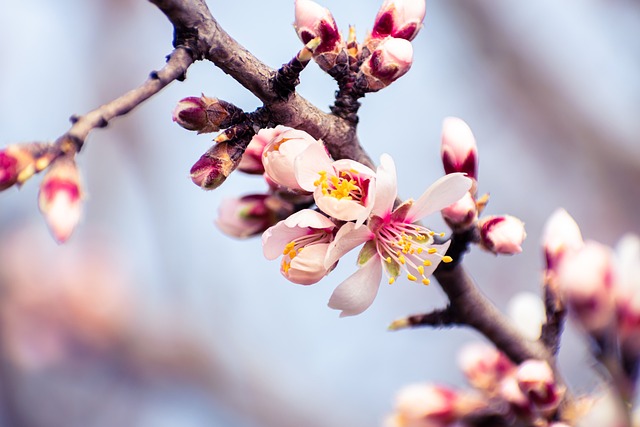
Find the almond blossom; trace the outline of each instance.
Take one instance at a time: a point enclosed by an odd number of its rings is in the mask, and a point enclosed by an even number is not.
[[[375,172],[366,166],[356,161],[348,159],[332,161],[321,144],[312,144],[301,154],[295,160],[296,179],[302,189],[313,193],[318,208],[331,217],[344,221],[356,221],[356,225],[362,224],[368,217],[373,207],[375,192]]]
[[[308,285],[318,282],[332,269],[332,265],[325,267],[324,261],[328,247],[333,238],[333,231],[335,224],[328,218],[315,210],[305,209],[291,215],[286,219],[267,229],[262,236],[263,251],[266,258],[272,260],[282,255],[281,268],[282,275],[290,281],[297,284]]]
[[[359,245],[364,244],[358,258],[359,269],[337,287],[329,301],[329,307],[341,310],[341,317],[359,314],[371,305],[376,296],[383,270],[388,277],[388,283],[393,284],[403,269],[409,281],[420,281],[424,284],[429,284],[429,277],[441,261],[451,261],[445,254],[450,242],[442,244],[434,244],[434,232],[418,223],[423,218],[446,207],[460,199],[471,187],[472,181],[462,174],[449,174],[439,179],[422,194],[416,201],[410,200],[393,209],[397,193],[395,165],[391,157],[385,154],[381,158],[381,164],[377,171],[376,196],[370,218],[365,226],[359,227],[350,221],[342,226],[330,246],[325,261],[325,267],[332,266],[339,258]]]

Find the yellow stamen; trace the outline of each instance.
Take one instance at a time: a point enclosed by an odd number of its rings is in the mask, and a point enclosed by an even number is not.
[[[422,266],[418,266],[417,269],[420,274],[420,275],[424,275],[424,267]]]
[[[413,281],[417,281],[417,278],[414,276],[410,274],[408,274],[407,277],[408,280]]]
[[[427,259],[428,260],[424,260],[423,263],[424,266],[431,266],[432,264],[432,262],[431,261]]]
[[[406,261],[404,256],[400,255],[398,258],[398,260],[400,263],[404,265]]]
[[[424,285],[428,285],[430,284],[430,280],[425,278],[423,280],[422,278],[422,282]]]
[[[390,285],[391,285],[395,282],[395,278],[394,277],[390,277],[388,283]]]
[[[429,248],[427,251],[428,254],[434,254],[438,251],[434,248]]]
[[[442,258],[442,262],[447,263],[449,263],[453,261],[453,258],[449,256],[445,256]]]

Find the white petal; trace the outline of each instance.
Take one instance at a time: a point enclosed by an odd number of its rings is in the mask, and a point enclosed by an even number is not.
[[[329,247],[324,263],[325,267],[329,268],[344,255],[356,247],[373,238],[373,235],[367,227],[358,227],[353,223],[350,222],[343,225],[338,231],[335,238]]]
[[[335,225],[330,219],[318,212],[310,209],[303,209],[291,215],[286,219],[284,221],[285,225],[289,227],[296,227],[320,229],[331,228],[335,227]]]
[[[413,221],[421,219],[435,212],[439,211],[461,199],[470,188],[472,184],[472,180],[461,173],[454,173],[443,176],[439,179],[427,189],[413,205],[406,218]]]
[[[359,314],[366,310],[373,302],[377,294],[379,287],[382,274],[381,260],[379,256],[374,256],[357,271],[338,286],[333,293],[329,301],[328,306],[333,309],[342,310],[340,317],[350,316]]]
[[[282,252],[286,244],[299,237],[306,234],[307,230],[297,227],[287,227],[284,220],[279,222],[275,225],[267,229],[262,235],[263,253],[265,257],[270,260],[274,260],[283,254]]]
[[[314,284],[324,277],[327,273],[327,269],[324,267],[323,262],[327,250],[328,244],[314,244],[305,247],[291,262],[290,268],[285,277],[292,282],[297,284],[306,285]]]
[[[319,209],[328,215],[342,221],[349,221],[360,220],[359,222],[361,225],[368,216],[370,209],[354,200],[349,200],[345,198],[341,199],[328,195],[324,195],[321,188],[318,188],[314,193],[314,198]]]
[[[325,149],[322,143],[316,144],[312,144],[296,157],[294,164],[295,176],[300,187],[307,191],[313,192],[316,186],[313,183],[317,181],[320,176],[318,172],[323,171],[333,174],[332,162]]]
[[[372,214],[383,217],[392,211],[395,200],[397,196],[397,182],[395,165],[393,159],[387,154],[382,154],[380,161],[380,165],[377,170],[376,185],[376,193],[374,206],[372,210]]]

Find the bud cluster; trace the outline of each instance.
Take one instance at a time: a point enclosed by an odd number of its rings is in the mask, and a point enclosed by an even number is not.
[[[488,200],[488,195],[477,198],[478,162],[478,152],[475,138],[469,126],[461,119],[454,117],[444,119],[441,142],[441,157],[445,173],[463,173],[473,180],[473,186],[467,194],[457,202],[447,207],[441,211],[443,217],[449,226],[456,232],[462,232],[476,228],[479,242],[482,248],[495,254],[513,255],[522,252],[521,246],[526,237],[524,223],[514,216],[508,215],[495,215],[479,218]]]

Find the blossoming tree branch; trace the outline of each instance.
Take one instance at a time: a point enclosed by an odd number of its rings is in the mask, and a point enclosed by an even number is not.
[[[220,27],[203,0],[150,0],[174,25],[174,47],[162,69],[152,72],[142,85],[86,114],[73,116],[70,129],[54,141],[7,145],[0,153],[0,190],[18,187],[38,173],[44,173],[37,203],[55,239],[62,244],[70,237],[81,216],[84,193],[76,160],[91,132],[124,115],[174,81],[184,79],[187,69],[197,60],[210,60],[263,102],[255,111],[244,111],[228,101],[202,95],[179,100],[172,119],[183,128],[200,133],[218,132],[213,145],[190,169],[192,182],[209,191],[221,186],[234,171],[263,176],[269,190],[222,202],[217,225],[227,234],[240,238],[261,235],[265,258],[277,260],[282,277],[295,284],[311,285],[325,279],[344,255],[357,250],[357,267],[336,288],[327,304],[342,316],[358,315],[373,304],[381,283],[391,285],[401,280],[429,286],[433,276],[449,298],[447,307],[395,320],[389,325],[392,330],[424,326],[439,327],[464,326],[477,330],[493,344],[471,344],[460,356],[460,365],[472,388],[466,391],[428,384],[410,386],[399,393],[396,410],[385,423],[390,426],[561,426],[588,425],[589,417],[604,407],[615,426],[630,425],[640,351],[640,240],[634,236],[624,237],[616,251],[598,243],[583,240],[580,230],[568,213],[560,208],[549,220],[543,238],[545,268],[540,301],[526,303],[540,315],[530,317],[527,328],[517,327],[490,302],[463,267],[463,254],[475,247],[499,255],[517,255],[526,236],[523,221],[509,215],[492,216],[482,215],[489,197],[478,192],[478,152],[473,132],[461,118],[444,118],[440,151],[445,174],[413,199],[398,200],[396,168],[390,152],[374,163],[357,139],[358,112],[364,95],[385,89],[410,70],[413,58],[412,41],[420,31],[425,14],[425,0],[384,0],[364,41],[357,41],[353,27],[343,36],[329,10],[310,0],[295,0],[295,30],[303,45],[289,62],[274,70],[243,48]],[[555,364],[567,312],[572,315],[585,333],[608,393],[573,396]],[[312,60],[336,81],[338,89],[330,112],[324,112],[295,92],[302,72]],[[432,230],[426,224],[430,215],[440,212],[451,231]]]

